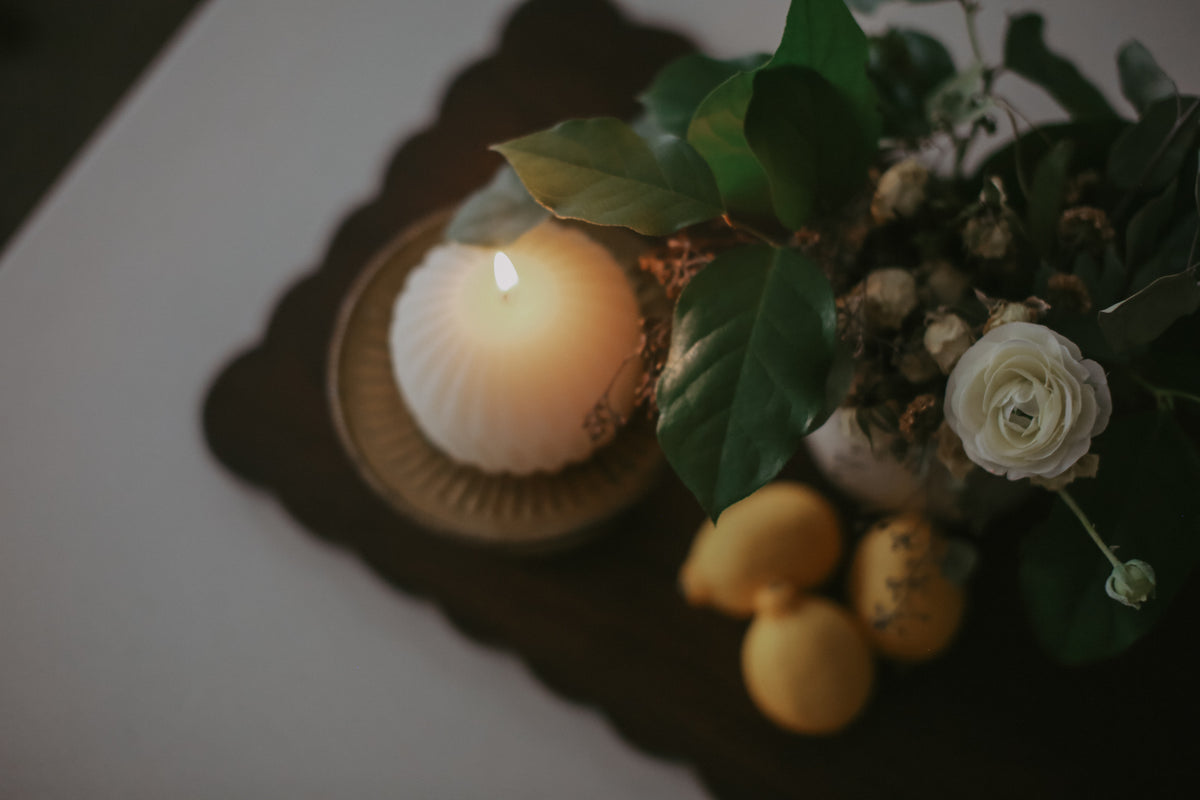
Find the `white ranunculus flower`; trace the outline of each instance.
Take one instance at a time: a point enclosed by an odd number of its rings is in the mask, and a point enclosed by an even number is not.
[[[963,353],[949,378],[944,409],[947,422],[962,441],[967,457],[989,471],[1015,480],[1035,476],[1051,478],[1062,474],[1090,449],[1091,439],[1106,427],[1111,413],[1111,397],[1103,370],[1095,361],[1083,359],[1076,344],[1042,325],[1025,322],[1013,322],[994,328]]]

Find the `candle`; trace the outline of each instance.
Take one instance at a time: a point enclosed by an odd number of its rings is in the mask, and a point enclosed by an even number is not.
[[[584,460],[613,434],[596,439],[585,428],[585,418],[601,399],[623,417],[631,411],[639,374],[640,313],[637,300],[624,271],[607,250],[576,229],[549,220],[499,251],[450,242],[433,247],[410,275],[395,305],[390,341],[396,380],[415,422],[433,445],[455,460],[491,472],[522,474],[558,470],[570,463]]]

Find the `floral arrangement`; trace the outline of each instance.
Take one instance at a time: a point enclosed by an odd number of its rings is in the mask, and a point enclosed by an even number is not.
[[[1050,652],[1066,663],[1112,657],[1149,630],[1200,556],[1200,460],[1193,443],[1200,407],[1200,287],[1198,279],[1200,98],[1183,95],[1140,43],[1130,41],[1116,56],[1122,90],[1139,114],[1126,120],[1068,60],[1046,48],[1039,14],[1010,19],[1002,64],[986,63],[977,44],[974,0],[958,0],[976,57],[962,67],[929,35],[898,27],[867,37],[842,0],[793,0],[776,52],[723,61],[692,53],[666,66],[640,97],[645,112],[631,122],[611,118],[579,119],[494,146],[508,161],[492,183],[463,204],[447,235],[461,241],[498,247],[551,215],[631,229],[650,238],[642,262],[674,302],[673,319],[644,321],[644,395],[668,461],[712,519],[775,478],[809,436],[836,412],[850,421],[875,450],[917,475],[943,469],[954,486],[982,475],[993,482],[1030,484],[1056,495],[1046,518],[1025,534],[1021,582],[1035,629]],[[1014,73],[1046,90],[1070,116],[1067,122],[1034,126],[992,88],[1001,72]],[[1015,133],[969,171],[970,156],[1007,123]],[[867,12],[882,0],[846,0]]]

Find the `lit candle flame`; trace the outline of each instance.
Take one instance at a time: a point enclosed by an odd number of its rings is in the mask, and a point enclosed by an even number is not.
[[[507,292],[518,284],[519,279],[518,274],[510,258],[505,253],[497,251],[494,260],[494,275],[497,286],[501,292]]]

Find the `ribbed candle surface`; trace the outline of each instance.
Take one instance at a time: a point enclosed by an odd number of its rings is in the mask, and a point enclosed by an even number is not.
[[[494,267],[496,250],[451,243],[435,246],[411,274],[396,303],[391,330],[392,360],[399,387],[418,425],[433,444],[455,460],[489,471],[519,474],[556,470],[588,457],[605,439],[595,440],[584,427],[585,417],[606,394],[610,407],[627,416],[642,367],[637,355],[640,338],[640,314],[636,296],[622,268],[604,248],[579,231],[549,220],[502,249],[517,271],[517,285],[501,290]]]

